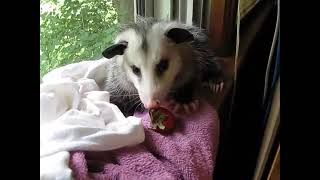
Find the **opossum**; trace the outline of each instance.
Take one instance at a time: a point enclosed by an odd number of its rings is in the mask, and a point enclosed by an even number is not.
[[[110,92],[110,101],[118,106],[123,113],[127,116],[132,115],[134,111],[139,110],[148,109],[160,106],[166,106],[174,112],[191,112],[196,110],[199,102],[195,95],[196,89],[205,84],[216,84],[222,87],[223,79],[223,72],[221,66],[215,59],[215,55],[210,46],[208,37],[204,31],[196,27],[170,21],[160,21],[153,18],[148,18],[138,17],[136,23],[128,24],[121,27],[119,33],[115,39],[114,44],[105,49],[102,53],[104,57],[109,59],[110,63],[108,64],[106,78],[103,89]]]

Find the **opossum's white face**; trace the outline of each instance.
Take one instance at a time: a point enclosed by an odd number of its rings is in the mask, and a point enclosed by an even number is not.
[[[165,101],[175,79],[178,72],[180,72],[181,62],[180,56],[173,50],[168,51],[169,48],[175,49],[174,45],[167,42],[164,35],[160,30],[156,29],[155,31],[151,31],[147,34],[146,39],[147,42],[143,42],[143,41],[139,35],[137,35],[135,31],[127,31],[126,35],[132,37],[133,41],[128,40],[128,48],[124,57],[123,66],[129,78],[133,83],[137,90],[139,94],[140,99],[146,108],[150,108],[154,106],[157,101],[161,102]]]
[[[126,73],[129,80],[133,83],[139,94],[140,99],[146,108],[150,108],[155,107],[163,103],[168,97],[168,95],[177,80],[177,76],[181,70],[182,64],[182,60],[175,42],[169,40],[165,34],[166,30],[163,26],[155,24],[143,36],[133,29],[129,29],[121,33],[116,39],[116,43],[126,42],[127,47],[124,52],[123,55],[118,57],[118,61],[123,69]]]

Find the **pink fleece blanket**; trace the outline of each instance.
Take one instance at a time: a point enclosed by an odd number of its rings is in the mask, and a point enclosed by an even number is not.
[[[145,133],[146,137],[144,143],[132,147],[128,147],[106,152],[75,152],[71,153],[70,166],[73,171],[75,179],[81,180],[96,179],[102,179],[106,180],[117,179],[135,180],[137,179],[146,180],[150,179],[155,180],[174,180],[178,179],[193,180],[201,180],[212,179],[219,140],[219,119],[217,113],[214,108],[207,104],[202,102],[199,111],[191,115],[187,115],[179,116],[176,129],[171,135],[162,135],[147,128],[150,127],[150,121],[148,113],[136,114],[142,118],[145,129]]]

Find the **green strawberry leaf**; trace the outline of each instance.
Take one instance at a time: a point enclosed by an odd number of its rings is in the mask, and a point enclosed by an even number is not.
[[[159,111],[157,111],[154,113],[154,117],[157,118],[161,115]]]
[[[152,124],[151,127],[152,129],[156,129],[158,125],[159,124]]]
[[[153,120],[156,120],[159,115],[158,111],[152,111],[151,114]]]
[[[163,130],[164,128],[165,130],[165,127],[162,123],[158,123],[158,127]]]
[[[158,118],[159,123],[160,122],[163,122],[166,118],[166,116],[164,115],[160,115]]]

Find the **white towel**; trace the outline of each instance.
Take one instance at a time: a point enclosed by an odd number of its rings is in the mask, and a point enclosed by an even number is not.
[[[49,156],[45,156],[40,158],[40,180],[42,179],[47,180],[68,180],[73,179],[72,176],[72,172],[70,168],[68,167],[70,154],[66,151],[63,151]]]
[[[105,91],[100,91],[98,84],[104,79],[105,71],[105,67],[108,59],[103,59],[95,61],[85,61],[65,66],[52,71],[43,77],[43,82],[40,86],[40,179],[72,179],[71,175],[71,171],[68,166],[69,151],[79,150],[100,151],[112,150],[126,146],[134,145],[144,141],[144,130],[140,119],[132,116],[126,118],[114,104],[109,103],[109,93]]]

